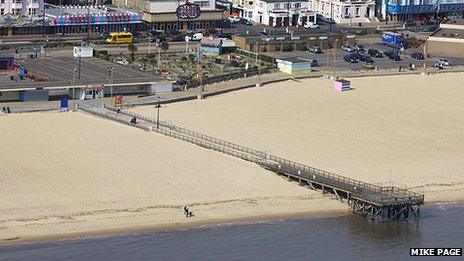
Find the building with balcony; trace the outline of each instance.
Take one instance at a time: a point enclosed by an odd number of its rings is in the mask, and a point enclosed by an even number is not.
[[[464,12],[464,0],[377,0],[376,15],[380,18],[384,20],[410,21],[413,20],[428,20],[433,17],[442,17],[454,14],[462,15]]]
[[[309,16],[313,13],[310,12],[309,3],[307,0],[256,0],[255,8],[253,10],[253,14],[250,20],[255,21],[253,22],[264,24],[275,27],[288,26],[293,26],[302,25],[309,20]],[[251,17],[245,16],[247,18]]]
[[[43,0],[0,0],[0,15],[7,15],[7,14],[15,16],[36,16],[42,13],[44,4]]]
[[[335,22],[340,23],[349,23],[370,22],[370,18],[371,19],[375,17],[375,0],[309,0],[311,9],[317,13],[327,18],[332,18]]]

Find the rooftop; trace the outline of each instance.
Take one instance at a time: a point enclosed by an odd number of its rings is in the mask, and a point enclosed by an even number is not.
[[[464,39],[464,29],[455,29],[441,28],[433,34],[430,36],[434,37],[447,38]]]

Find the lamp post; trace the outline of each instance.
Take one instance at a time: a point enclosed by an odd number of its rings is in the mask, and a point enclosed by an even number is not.
[[[334,41],[334,45],[332,49],[333,53],[333,80],[337,79],[336,78],[336,50],[338,42],[338,39],[335,39]]]
[[[74,112],[76,108],[75,107],[75,94],[76,78],[76,70],[78,69],[74,68],[73,72],[72,85],[72,100],[73,98],[72,103],[73,110]]]
[[[256,87],[261,87],[261,64],[260,55],[261,51],[260,40],[258,40],[257,45],[256,62],[257,67],[258,71],[258,81],[256,85]]]
[[[46,15],[45,11],[46,13],[45,8],[45,2],[43,5],[43,14],[42,29],[42,36],[45,37],[45,19]]]
[[[114,72],[115,68],[113,67],[107,67],[107,69],[109,74],[109,78],[110,94],[110,100],[112,108],[114,106],[113,95],[113,84]]]
[[[156,126],[157,129],[159,129],[159,111],[161,110],[159,110],[161,106],[160,101],[160,97],[157,97],[157,105],[156,103],[155,108],[157,111]]]

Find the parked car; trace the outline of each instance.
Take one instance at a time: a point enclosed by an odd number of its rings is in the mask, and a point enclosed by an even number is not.
[[[315,29],[320,27],[319,25],[315,24],[312,22],[306,21],[304,24],[304,28],[309,29]]]
[[[165,42],[167,41],[165,36],[161,35],[157,35],[159,36],[150,37],[149,39],[150,43],[160,43]]]
[[[355,45],[354,47],[357,52],[359,52],[364,53],[365,49],[364,51],[364,46],[362,45]]]
[[[396,52],[392,51],[385,51],[384,54],[387,58],[388,57],[391,55],[396,54]]]
[[[443,69],[443,65],[438,62],[436,62],[433,67],[439,70],[442,69]]]
[[[173,42],[180,42],[185,40],[185,34],[184,36],[181,32],[177,31],[170,31],[169,36],[170,41]]]
[[[412,59],[421,60],[425,59],[424,58],[424,55],[422,53],[414,52],[416,53],[412,53],[411,56]]]
[[[343,57],[344,61],[351,63],[356,63],[359,61],[352,55],[347,55]]]
[[[109,37],[110,33],[106,31],[102,32],[100,32],[100,38],[103,39],[107,39]]]
[[[405,24],[406,27],[413,27],[417,26],[417,23],[415,21],[409,20],[410,21],[406,21]]]
[[[381,52],[379,50],[375,49],[369,49],[368,51],[368,55],[372,57],[378,58],[382,58],[383,56]]]
[[[450,66],[451,64],[451,62],[450,61],[446,59],[441,58],[437,60],[437,63],[441,64],[443,66]]]
[[[195,33],[192,33],[187,35],[186,38],[190,41],[199,41],[203,38],[203,34],[199,32]]]
[[[309,46],[308,49],[309,52],[314,53],[320,53],[322,52],[320,48],[317,46]]]
[[[355,59],[360,60],[363,56],[364,55],[357,52],[354,52],[349,55],[353,56]]]
[[[228,19],[231,23],[236,23],[240,22],[240,17],[236,16],[229,16]]]
[[[362,65],[363,69],[370,70],[375,69],[378,67],[373,63],[365,63]]]
[[[162,36],[164,35],[164,31],[156,30],[152,30],[148,32],[148,36],[151,37]]]
[[[317,60],[310,60],[311,67],[318,67],[319,65]]]
[[[396,53],[394,52],[389,55],[388,56],[389,59],[395,61],[401,61],[401,59],[399,55]]]
[[[250,23],[250,21],[246,19],[242,19],[241,18],[240,23],[247,26],[252,26],[253,25],[251,21]]]
[[[341,48],[343,51],[350,52],[354,52],[356,51],[354,47],[347,45],[342,45]]]
[[[361,61],[367,63],[374,63],[374,61],[370,56],[366,55],[362,55],[359,59]]]

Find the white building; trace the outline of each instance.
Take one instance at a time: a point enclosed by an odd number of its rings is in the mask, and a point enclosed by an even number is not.
[[[164,13],[175,12],[177,8],[179,5],[183,5],[186,1],[168,0],[151,0],[153,1],[148,1],[148,5],[146,9],[144,10],[150,13]],[[214,10],[215,8],[215,0],[189,0],[189,3],[199,5],[202,11]]]
[[[327,18],[332,17],[335,22],[340,23],[348,23],[369,22],[375,15],[375,0],[309,0],[312,10],[321,15]]]
[[[233,8],[235,12],[236,10],[237,15],[243,18],[250,20],[252,20],[255,7],[256,0],[233,0]]]
[[[10,14],[13,15],[17,15],[30,16],[42,14],[40,13],[43,12],[43,1],[41,0],[0,0],[0,15]]]
[[[309,4],[308,0],[256,0],[255,8],[253,10],[253,16],[250,20],[255,22],[277,27],[284,26],[295,26],[304,24],[308,19],[310,12]]]
[[[176,11],[179,5],[185,4],[185,1],[181,0],[147,0],[146,6],[143,10],[142,20],[150,24],[151,28],[157,30],[196,30],[213,28],[218,27],[218,25],[225,17],[222,10],[216,9],[215,0],[189,0],[189,3],[198,5],[201,10],[200,16],[194,19],[179,19],[176,14]],[[116,0],[119,1],[130,1],[128,0]]]

